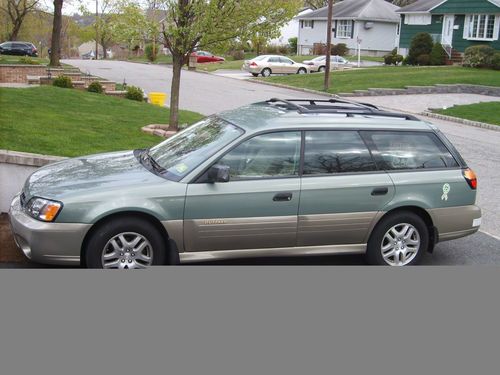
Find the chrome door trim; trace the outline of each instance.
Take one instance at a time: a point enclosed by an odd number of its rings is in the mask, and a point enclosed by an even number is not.
[[[366,252],[367,244],[352,244],[350,245],[313,246],[299,247],[271,248],[263,249],[231,250],[210,251],[198,252],[187,252],[180,254],[180,260],[184,263],[213,260],[232,259],[254,257],[296,256],[311,255],[355,254],[363,254]]]

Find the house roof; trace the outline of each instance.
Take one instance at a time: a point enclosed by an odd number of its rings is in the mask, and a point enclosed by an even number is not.
[[[333,19],[356,19],[387,22],[400,22],[400,16],[395,12],[400,8],[384,0],[345,0],[333,5]],[[305,19],[310,20],[327,19],[328,15],[328,7],[324,7],[297,18],[302,20]]]
[[[401,8],[396,12],[401,13],[423,13],[428,12],[442,4],[447,2],[449,0],[421,0]],[[487,0],[495,5],[500,6],[500,0]]]

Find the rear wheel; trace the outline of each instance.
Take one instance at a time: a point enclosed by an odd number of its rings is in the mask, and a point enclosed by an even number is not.
[[[297,74],[307,74],[307,70],[304,68],[300,68],[297,72]]]
[[[399,212],[383,218],[374,230],[368,242],[367,257],[369,263],[377,265],[403,266],[410,265],[414,265],[419,263],[428,247],[429,241],[429,232],[425,223],[421,217],[411,212]]]
[[[147,268],[153,265],[161,265],[166,263],[167,248],[163,236],[152,224],[145,220],[137,218],[117,218],[119,219],[107,221],[93,232],[87,244],[84,255],[86,263],[89,268],[107,268],[124,269]]]
[[[271,69],[267,68],[263,69],[261,73],[263,77],[269,77],[272,73]]]

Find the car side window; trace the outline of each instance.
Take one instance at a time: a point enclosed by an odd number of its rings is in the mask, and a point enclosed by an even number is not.
[[[304,166],[303,175],[320,175],[342,173],[365,172],[376,170],[376,167],[368,149],[357,131],[307,131],[305,141]]]
[[[287,58],[281,57],[280,58],[280,62],[283,63],[290,65],[293,65],[293,61]]]
[[[368,138],[370,143],[374,149],[372,150],[379,169],[390,170],[420,169],[441,168],[453,168],[459,166],[457,162],[439,139],[434,133],[426,132],[403,132],[376,131],[372,132],[363,132]]]
[[[298,176],[299,170],[301,146],[301,132],[275,132],[256,136],[242,143],[225,155],[217,164],[226,165],[230,167],[230,176],[231,180],[253,179],[260,178],[264,179],[268,178]]]
[[[279,63],[280,61],[281,60],[277,57],[270,57],[268,60],[269,63]]]

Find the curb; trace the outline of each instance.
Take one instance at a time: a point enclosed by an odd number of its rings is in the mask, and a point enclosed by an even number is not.
[[[496,131],[500,131],[500,126],[476,121],[469,120],[451,116],[434,113],[429,111],[425,111],[419,114],[421,115],[432,118],[444,120],[470,126]]]

